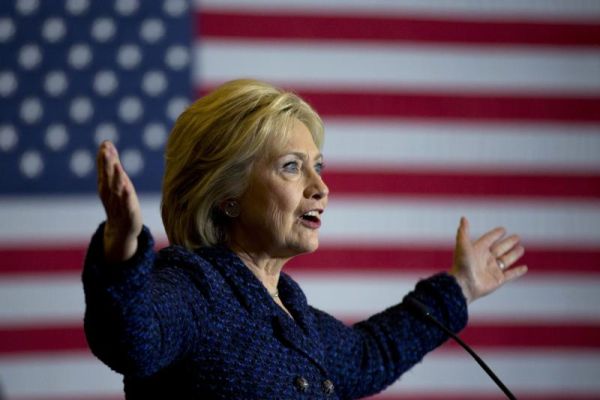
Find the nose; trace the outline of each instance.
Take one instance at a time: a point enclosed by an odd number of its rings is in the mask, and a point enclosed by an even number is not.
[[[320,200],[327,197],[329,193],[329,189],[323,180],[321,175],[313,171],[312,171],[306,186],[305,193],[305,197]]]

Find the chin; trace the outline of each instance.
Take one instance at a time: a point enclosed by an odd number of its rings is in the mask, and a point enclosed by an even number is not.
[[[316,245],[307,247],[305,249],[302,253],[304,254],[308,253],[312,253],[316,251],[318,248],[318,242]]]
[[[313,240],[306,244],[302,253],[310,253],[314,252],[318,249],[319,245],[319,244],[318,240]]]
[[[296,243],[288,248],[291,256],[294,256],[304,254],[311,253],[317,250],[319,245],[318,239],[313,241],[308,242],[300,243]]]

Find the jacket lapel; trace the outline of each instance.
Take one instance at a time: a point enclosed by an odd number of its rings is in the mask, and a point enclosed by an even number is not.
[[[307,303],[306,298],[298,285],[286,274],[282,273],[279,280],[278,290],[281,299],[295,319],[290,318],[272,299],[266,289],[235,253],[223,246],[204,248],[196,251],[203,257],[209,260],[222,274],[243,307],[247,309],[252,318],[265,320],[266,325],[271,321],[274,329],[280,340],[306,356],[325,373],[324,356],[319,333],[313,316]]]
[[[281,330],[282,338],[291,346],[311,359],[322,371],[326,373],[324,361],[324,354],[321,340],[314,317],[307,303],[305,295],[297,284],[286,274],[282,273],[279,282],[279,293],[283,302],[295,319],[293,320],[282,312],[278,314],[277,322]]]

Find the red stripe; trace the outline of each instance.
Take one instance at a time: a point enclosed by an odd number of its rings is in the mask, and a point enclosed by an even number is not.
[[[600,349],[600,325],[594,324],[583,325],[547,324],[530,324],[504,323],[500,324],[475,322],[468,325],[459,335],[466,343],[475,348],[490,351],[527,350],[552,348],[556,350],[561,349],[565,350],[584,349]],[[448,340],[439,350],[444,351],[462,351],[458,344],[452,340]],[[357,320],[344,319],[350,324]]]
[[[204,10],[196,15],[197,34],[201,37],[233,37],[261,39],[296,40],[400,41],[405,42],[502,45],[600,46],[600,25],[535,21],[500,21],[496,19],[488,19],[467,20],[444,18],[420,18],[409,16],[390,17],[385,15],[377,16],[352,16],[321,13],[317,14],[287,13],[261,10],[260,14],[249,11],[220,12]]]
[[[466,119],[472,120],[551,121],[600,121],[600,98],[596,97],[583,98],[571,97],[531,96],[510,96],[463,94],[391,93],[336,91],[301,90],[300,95],[315,107],[321,115],[329,117],[373,117],[445,119],[454,120]]]
[[[65,272],[78,272],[82,270],[86,249],[85,245],[81,246],[41,248],[37,247],[0,248],[0,274],[17,274]]]
[[[293,259],[286,265],[286,271],[293,272],[309,271],[315,273],[330,271],[348,272],[353,271],[371,272],[384,271],[411,273],[429,273],[446,269],[452,259],[452,249],[448,248],[412,246],[374,247],[366,247],[358,245],[347,244],[343,246],[322,246],[314,253],[300,256]],[[588,273],[600,273],[600,249],[596,249],[538,248],[527,246],[526,252],[521,261],[529,266],[531,274],[550,273],[563,273],[567,274]]]
[[[533,326],[525,324],[471,324],[459,335],[465,342],[481,348],[488,348],[505,347],[529,349],[536,348],[570,348],[600,348],[600,325],[576,325],[537,324]],[[459,346],[453,341],[448,341],[447,346],[452,348]]]
[[[539,96],[486,94],[458,93],[451,94],[411,92],[376,92],[365,90],[356,91],[350,90],[329,89],[325,91],[309,88],[296,91],[324,117],[383,118],[489,121],[550,121],[573,122],[600,122],[600,97]],[[197,91],[201,97],[216,86],[209,85]]]
[[[494,173],[458,171],[449,172],[416,170],[388,171],[378,171],[358,172],[327,169],[324,178],[332,193],[341,194],[371,195],[375,196],[390,195],[462,196],[469,197],[475,196],[486,197],[535,198],[542,201],[548,200],[552,202],[555,198],[596,199],[600,198],[600,175],[582,174],[534,174]]]
[[[5,327],[0,330],[0,354],[27,353],[51,352],[70,351],[87,351],[88,347],[83,330],[82,326],[40,326],[38,327]]]
[[[430,247],[419,245],[399,245],[391,247],[368,247],[358,244],[348,243],[343,246],[331,245],[322,245],[317,252],[296,257],[286,265],[286,272],[308,272],[315,273],[331,271],[345,272],[384,271],[404,273],[429,273],[445,269],[452,258],[452,248]],[[28,248],[13,249],[9,248],[0,248],[0,275],[12,275],[43,274],[61,272],[80,273],[85,249],[84,245],[80,247],[50,249]],[[522,262],[529,265],[532,274],[543,273],[563,273],[567,274],[584,273],[600,273],[600,248],[539,248],[528,246]]]
[[[532,325],[508,323],[504,324],[473,323],[460,334],[461,338],[471,345],[478,348],[495,349],[503,351],[508,348],[519,349],[532,349],[553,348],[572,349],[591,348],[596,349],[600,348],[600,325],[587,324],[575,325],[540,324]],[[83,330],[81,326],[41,326],[39,327],[3,327],[0,331],[0,354],[46,353],[51,352],[78,351],[89,351]],[[443,346],[447,351],[458,351],[458,345],[449,342]],[[349,324],[352,319],[345,319]]]

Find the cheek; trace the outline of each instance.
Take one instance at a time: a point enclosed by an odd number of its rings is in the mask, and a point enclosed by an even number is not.
[[[292,220],[295,214],[295,208],[288,202],[284,199],[280,197],[275,198],[271,198],[267,211],[271,221],[279,226],[283,226],[290,223],[290,220]]]
[[[294,191],[291,190],[283,191],[273,192],[272,201],[274,210],[278,213],[284,218],[293,218],[298,210],[300,199],[299,197],[295,195]]]
[[[269,224],[266,228],[273,232],[275,236],[279,236],[283,234],[287,231],[287,227],[289,223],[285,213],[278,209],[272,209],[269,220]]]
[[[289,228],[295,222],[299,200],[294,197],[290,192],[272,190],[272,194],[268,200],[268,204],[267,211],[269,218],[272,222],[279,230],[282,229]]]
[[[250,202],[250,207],[248,207],[246,217],[248,221],[252,221],[250,225],[261,226],[268,230],[281,226],[284,222],[287,215],[284,204],[276,193],[270,192],[271,196],[255,196]],[[269,193],[267,190],[263,193]]]

